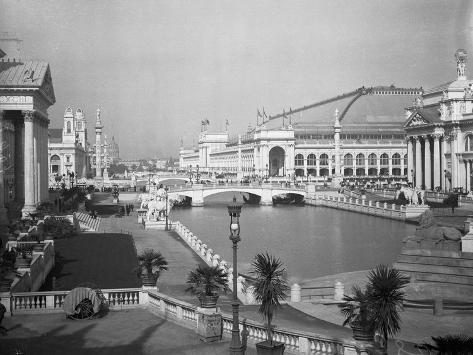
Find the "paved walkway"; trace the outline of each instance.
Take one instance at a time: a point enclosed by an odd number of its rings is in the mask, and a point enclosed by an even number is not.
[[[63,313],[32,315],[22,315],[11,318],[6,318],[3,323],[9,331],[7,336],[0,336],[0,355],[13,355],[17,354],[32,355],[131,355],[219,355],[228,353],[230,339],[225,339],[220,342],[206,343],[200,341],[194,330],[188,329],[155,315],[144,309],[132,309],[120,311],[111,311],[104,318],[89,320],[67,320]],[[256,350],[248,347],[246,354],[255,355]]]
[[[120,218],[112,217],[102,219],[102,227],[108,232],[128,231],[132,233],[138,252],[145,248],[153,248],[161,251],[169,263],[169,271],[164,272],[158,283],[162,292],[191,303],[196,304],[196,298],[185,291],[185,281],[190,270],[194,269],[197,264],[203,262],[174,232],[144,230],[142,225],[138,224],[136,211],[132,215]],[[276,316],[274,322],[278,327],[295,329],[333,337],[346,338],[351,338],[352,334],[351,329],[341,326],[343,319],[335,305],[327,306],[315,303],[299,303],[284,306]],[[461,332],[472,335],[473,323],[473,314],[451,314],[440,317],[436,317],[426,312],[409,310],[402,313],[402,329],[397,338],[410,342],[419,343],[430,340],[430,336],[437,335],[455,334]],[[312,280],[304,284],[311,285],[316,284],[322,280],[325,282],[339,280],[347,285],[346,292],[350,289],[353,284],[365,282],[367,271],[363,271],[324,277]],[[262,318],[257,312],[257,306],[240,306],[241,317],[263,322]],[[455,209],[455,217],[444,216],[454,223],[463,225],[466,216],[472,212],[463,208]],[[222,309],[227,312],[231,311],[227,297],[222,297]],[[397,354],[397,348],[392,341],[389,354]],[[415,352],[412,344],[407,344],[405,349]],[[102,203],[107,203],[106,199]]]

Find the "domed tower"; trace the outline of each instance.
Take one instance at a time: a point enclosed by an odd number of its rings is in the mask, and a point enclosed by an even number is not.
[[[67,107],[67,108],[64,115],[64,123],[62,137],[62,142],[65,143],[69,143],[74,144],[75,142],[75,121],[72,108],[71,107]]]
[[[96,134],[95,155],[96,155],[96,177],[101,179],[102,175],[102,158],[101,139],[103,126],[101,122],[101,118],[100,116],[101,112],[100,109],[97,109],[96,120],[95,130]]]
[[[76,111],[75,115],[76,127],[76,132],[77,142],[82,145],[83,148],[86,149],[87,139],[87,133],[86,122],[84,114],[82,110],[83,109],[78,108]]]
[[[463,49],[458,49],[455,53],[455,57],[457,64],[457,80],[466,80],[466,75],[465,70],[467,58],[467,51]]]

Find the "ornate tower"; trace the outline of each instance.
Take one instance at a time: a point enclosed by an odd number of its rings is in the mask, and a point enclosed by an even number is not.
[[[96,155],[96,177],[101,179],[102,175],[102,158],[101,139],[103,124],[102,126],[100,114],[101,113],[100,109],[97,109],[96,120],[95,130],[96,134],[95,155]]]
[[[108,170],[109,164],[108,144],[106,134],[105,136],[104,134],[104,142],[103,146],[104,150],[103,157],[103,168],[104,166],[103,174],[104,180],[109,180]]]
[[[86,122],[85,117],[83,112],[79,107],[76,111],[75,115],[76,127],[76,138],[78,143],[81,144],[84,149],[86,149],[87,139],[87,133]]]
[[[67,143],[74,144],[75,142],[75,121],[72,109],[71,107],[67,107],[67,108],[64,115],[64,123],[62,137],[62,141],[63,143]]]
[[[463,49],[458,49],[455,53],[455,57],[457,65],[457,80],[466,80],[465,67],[466,67],[467,55],[467,51]]]

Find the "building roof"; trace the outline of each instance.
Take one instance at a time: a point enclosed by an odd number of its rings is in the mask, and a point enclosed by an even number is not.
[[[388,130],[393,132],[402,131],[405,120],[404,108],[411,105],[415,98],[421,94],[421,89],[403,89],[392,87],[387,87],[361,88],[346,94],[298,109],[293,111],[291,122],[296,131],[306,131],[312,128],[321,131],[323,130],[322,126],[326,126],[326,130],[333,132],[333,125],[335,121],[334,115],[336,110],[338,110],[343,132],[356,131],[369,131]],[[282,122],[282,115],[275,115],[278,119],[271,120],[266,124],[267,128],[277,128],[281,126]],[[291,115],[286,112],[286,123]]]
[[[469,87],[473,84],[473,80],[454,80],[432,88],[425,91],[424,95],[446,91],[448,91],[454,89],[463,89]]]
[[[0,89],[17,88],[35,88],[42,89],[41,91],[49,100],[51,104],[55,102],[55,97],[48,63],[43,61],[29,61],[21,62],[0,60]]]
[[[52,143],[62,143],[62,135],[63,129],[61,128],[50,128],[49,130],[48,128],[49,136],[49,141]]]

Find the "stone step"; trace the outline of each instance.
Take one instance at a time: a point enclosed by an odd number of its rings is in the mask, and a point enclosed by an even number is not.
[[[425,273],[429,273],[443,275],[447,277],[450,275],[471,277],[473,281],[473,268],[469,267],[457,267],[445,266],[432,264],[414,263],[402,262],[398,262],[394,264],[395,268],[401,271],[410,273],[412,272],[419,273],[417,272]]]
[[[409,255],[428,256],[441,257],[460,258],[473,260],[473,253],[464,253],[456,251],[447,250],[425,249],[403,249],[401,253],[403,255]]]
[[[420,282],[424,282],[444,284],[451,284],[460,285],[473,286],[473,277],[471,276],[460,275],[448,274],[440,274],[428,272],[413,271],[409,271],[408,274],[414,279],[410,281]]]
[[[441,257],[431,256],[413,255],[409,255],[401,254],[398,259],[397,263],[421,264],[430,265],[447,266],[452,267],[456,267],[473,268],[473,260],[464,258],[455,258]]]

